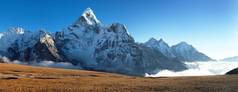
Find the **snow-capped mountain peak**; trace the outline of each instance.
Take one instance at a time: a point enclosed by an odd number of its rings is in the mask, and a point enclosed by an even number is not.
[[[20,38],[20,36],[24,34],[24,29],[19,27],[11,27],[13,28],[9,28],[8,31],[1,33],[0,34],[0,52],[6,52],[8,47],[12,45],[12,43],[13,43]]]
[[[176,54],[177,58],[178,58],[182,61],[207,61],[212,60],[211,58],[200,52],[195,48],[191,45],[185,42],[180,42],[179,44],[172,46],[172,49],[175,56]]]
[[[151,37],[149,41],[154,41],[152,42],[158,41],[156,39],[152,37],[152,39]]]
[[[85,9],[85,10],[81,16],[75,23],[74,25],[96,25],[100,24],[100,22],[95,15],[92,9],[90,8],[89,8]]]
[[[145,43],[150,47],[162,48],[163,47],[170,48],[169,45],[161,38],[158,42],[158,40],[154,38],[150,38],[150,40]]]
[[[24,29],[19,27],[13,27],[8,30],[8,31],[13,33],[20,34],[24,34]]]
[[[156,39],[152,37],[153,38],[151,38],[146,42],[144,43],[149,47],[153,46],[153,45],[158,43],[158,39],[157,41]]]
[[[169,46],[162,38],[158,41],[162,46],[162,44],[167,46],[168,48]]]
[[[155,44],[160,45],[168,45],[162,38],[159,40],[156,39],[152,37],[153,38],[151,38],[145,43],[149,44],[153,45],[151,44],[157,45]]]
[[[49,42],[50,44],[54,44],[54,42],[49,34],[46,34],[40,38],[40,42],[42,43]],[[49,38],[50,40],[48,40]],[[50,38],[51,38],[52,39],[50,39]]]
[[[192,46],[187,43],[183,41],[179,43],[176,45],[185,46]]]
[[[172,48],[176,48],[178,50],[183,50],[181,51],[187,50],[191,50],[196,51],[196,49],[191,45],[185,42],[181,42],[176,45],[172,46]]]
[[[161,52],[166,56],[170,58],[175,58],[175,55],[173,55],[172,51],[169,45],[161,38],[159,41],[154,38],[151,38],[150,40],[145,43],[148,47],[151,47],[157,49]]]

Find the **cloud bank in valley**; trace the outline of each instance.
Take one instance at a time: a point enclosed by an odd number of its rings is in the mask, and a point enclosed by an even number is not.
[[[157,73],[158,74],[150,75],[146,74],[146,77],[168,77],[185,76],[199,76],[216,75],[223,75],[227,72],[233,69],[238,67],[238,62],[219,61],[211,61],[209,62],[187,62],[185,63],[186,65],[189,69],[188,69],[184,71],[176,72],[167,70],[163,70]]]
[[[39,61],[41,62],[31,64],[31,65],[36,66],[52,67],[57,68],[61,68],[74,69],[80,69],[80,66],[71,64],[72,63],[65,62],[61,62],[47,61]]]
[[[61,62],[47,61],[34,62],[29,64],[25,62],[17,61],[19,60],[10,61],[7,57],[1,56],[0,55],[0,60],[5,63],[21,64],[26,65],[38,66],[49,67],[60,68],[75,69],[80,69],[82,68],[78,65],[74,65],[70,63],[66,62]]]

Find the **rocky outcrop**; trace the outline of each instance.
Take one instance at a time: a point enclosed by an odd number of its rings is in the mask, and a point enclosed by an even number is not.
[[[238,74],[238,68],[237,68],[235,69],[234,69],[226,73],[226,75],[229,75]]]

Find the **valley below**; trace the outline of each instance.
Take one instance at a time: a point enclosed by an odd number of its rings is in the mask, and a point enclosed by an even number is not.
[[[11,64],[0,64],[0,92],[89,92],[127,92],[125,91],[132,92],[238,92],[238,75],[225,75],[213,76],[175,77],[156,77],[158,78],[142,77],[128,76],[124,75],[109,73],[91,71],[81,70],[60,69],[54,68],[36,67],[30,66]]]

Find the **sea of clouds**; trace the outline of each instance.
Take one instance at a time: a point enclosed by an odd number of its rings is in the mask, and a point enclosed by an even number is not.
[[[163,70],[157,73],[158,74],[150,75],[146,74],[146,77],[168,77],[185,76],[200,76],[217,75],[223,75],[229,71],[233,69],[238,68],[238,61],[232,61],[234,62],[228,61],[215,61],[201,62],[197,61],[199,62],[185,62],[185,63],[188,68],[188,69],[183,71],[177,72],[167,70]]]

